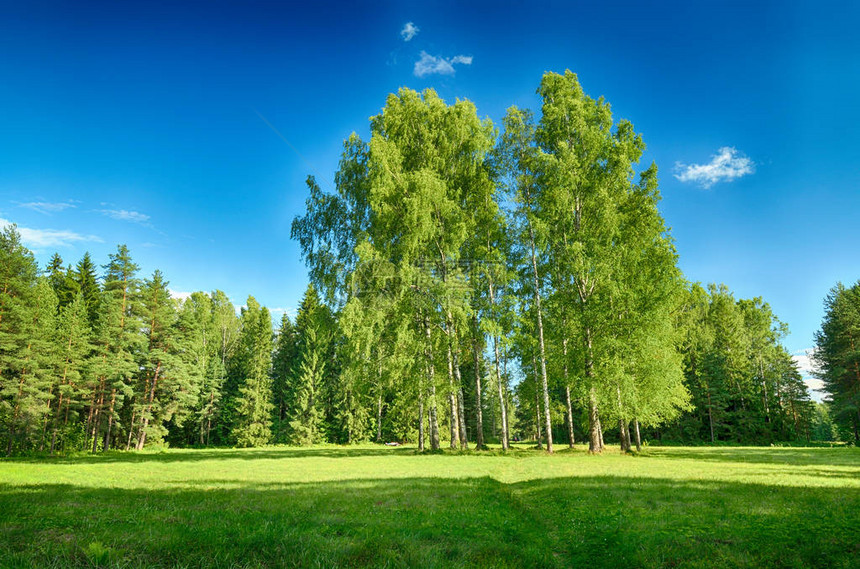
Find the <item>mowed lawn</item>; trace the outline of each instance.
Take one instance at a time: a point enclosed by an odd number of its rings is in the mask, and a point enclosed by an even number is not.
[[[550,455],[524,448],[502,452],[423,455],[411,448],[357,447],[270,448],[239,450],[172,450],[160,453],[111,453],[94,457],[0,460],[0,567],[733,567],[740,566],[860,568],[860,448],[650,448],[636,457],[613,452],[590,457],[583,447]]]

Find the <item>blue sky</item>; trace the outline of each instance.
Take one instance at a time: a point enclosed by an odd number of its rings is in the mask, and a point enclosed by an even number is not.
[[[352,132],[368,134],[368,118],[380,111],[387,94],[403,87],[436,89],[445,99],[467,98],[496,123],[509,105],[537,108],[536,88],[544,71],[576,71],[587,93],[608,99],[617,117],[630,119],[649,145],[643,163],[657,162],[661,172],[662,210],[676,240],[682,269],[690,280],[725,283],[740,297],[763,296],[792,330],[785,343],[794,353],[810,347],[821,317],[823,296],[836,282],[860,279],[860,138],[852,132],[860,120],[860,8],[853,2],[667,2],[653,3],[508,2],[214,3],[33,2],[0,4],[0,219],[17,223],[42,263],[56,250],[70,263],[89,250],[100,265],[119,243],[127,243],[145,275],[160,267],[176,291],[222,289],[240,304],[249,293],[271,308],[294,311],[307,282],[296,244],[289,240],[290,220],[303,211],[308,173],[330,185],[344,138]],[[264,123],[258,112],[285,136],[287,144]]]

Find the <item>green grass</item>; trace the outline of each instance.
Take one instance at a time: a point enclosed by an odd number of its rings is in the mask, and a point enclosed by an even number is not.
[[[421,455],[411,448],[367,447],[270,448],[242,450],[172,450],[161,453],[112,453],[91,457],[0,460],[0,567],[691,567],[860,567],[860,448],[651,448],[636,457],[613,452],[590,457],[583,447],[549,456],[523,447],[503,456],[501,452]]]

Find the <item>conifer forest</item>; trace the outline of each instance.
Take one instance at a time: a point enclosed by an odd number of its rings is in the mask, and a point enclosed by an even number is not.
[[[370,123],[369,140],[354,134],[345,141],[333,186],[309,177],[306,210],[291,226],[311,278],[296,314],[277,320],[250,295],[240,308],[220,290],[172,298],[163,273],[142,274],[125,244],[106,259],[52,257],[48,266],[39,266],[12,224],[0,233],[0,444],[5,455],[186,447],[248,447],[376,442],[416,444],[419,450],[507,448],[516,441],[529,441],[550,453],[583,441],[594,454],[613,444],[629,452],[647,443],[768,445],[787,442],[860,441],[860,285],[836,285],[827,295],[815,356],[825,388],[825,402],[814,402],[783,340],[788,330],[763,298],[737,298],[726,285],[689,282],[680,271],[671,233],[661,215],[657,165],[639,163],[646,143],[630,122],[615,117],[607,101],[586,94],[574,73],[545,73],[538,86],[539,109],[510,107],[499,125],[482,118],[469,100],[443,101],[432,89],[391,93]]]

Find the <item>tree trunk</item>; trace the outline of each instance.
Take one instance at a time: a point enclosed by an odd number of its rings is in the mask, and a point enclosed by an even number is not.
[[[56,424],[53,430],[50,448],[50,454],[52,457],[55,451],[55,446],[57,434],[57,427]]]
[[[599,453],[603,451],[602,434],[600,426],[596,390],[593,386],[594,376],[591,332],[590,328],[586,326],[584,335],[586,343],[585,366],[585,372],[586,384],[591,386],[589,390],[588,410],[589,418],[589,453]]]
[[[154,397],[158,381],[158,376],[160,371],[161,361],[158,361],[154,373],[153,381],[152,381],[147,410],[143,417],[140,433],[137,444],[137,451],[142,450],[145,444],[150,416],[153,407]]]
[[[569,441],[569,448],[574,448],[575,439],[574,438],[573,419],[571,399],[570,394],[569,377],[568,360],[567,362],[568,350],[567,348],[568,342],[566,335],[562,340],[563,354],[563,377],[565,386],[565,390],[567,413],[567,418]],[[566,334],[566,319],[563,324],[564,328],[563,334]]]
[[[209,393],[209,405],[206,406],[206,422],[200,421],[200,445],[202,446],[206,444],[204,441],[204,435],[208,436],[208,432],[206,426],[211,420],[210,418],[212,411],[212,404],[215,400],[215,390],[211,390]],[[284,415],[284,407],[281,403],[281,407],[278,411],[278,423],[279,427]],[[132,412],[132,424],[134,424],[134,415]],[[132,439],[129,435],[129,441]]]
[[[419,393],[419,406],[418,443],[418,448],[422,453],[425,449],[424,415],[423,394]]]
[[[92,452],[94,455],[97,451],[99,420],[99,411],[97,408],[94,415],[94,419],[92,429]]]
[[[428,377],[430,398],[428,411],[430,427],[430,436],[431,450],[436,450],[440,449],[439,432],[436,403],[435,370],[432,351],[432,341],[429,321],[425,315],[424,320],[425,333],[427,342],[425,352],[428,366],[427,371]]]
[[[855,445],[860,444],[860,419],[854,418],[852,421],[854,429]],[[858,410],[858,415],[860,415],[860,410]]]
[[[128,434],[127,440],[127,444],[125,450],[129,451],[131,446],[131,442],[133,435],[133,428],[130,428]],[[135,410],[133,409],[130,422],[131,425],[134,425],[135,414]],[[202,443],[202,429],[201,431],[201,445]]]
[[[620,444],[622,452],[625,453],[630,452],[631,447],[629,429],[629,424],[627,420],[619,417]],[[623,408],[620,385],[616,384],[616,390],[618,407],[620,412],[623,412]]]
[[[503,450],[509,450],[509,434],[508,429],[506,403],[499,363],[498,338],[494,336],[494,353],[496,377],[498,386],[498,392],[500,408],[501,430],[501,439]]]
[[[116,389],[117,388],[113,387],[111,393],[111,400],[108,418],[108,422],[107,429],[105,435],[103,448],[103,452],[109,450],[110,446],[110,438],[112,427],[114,415],[116,398]]]
[[[565,390],[567,413],[567,417],[569,440],[569,448],[573,449],[575,444],[574,430],[573,425],[573,421],[572,404],[570,394],[570,387],[566,385]]]
[[[67,384],[66,382],[70,360],[69,351],[72,344],[72,335],[70,334],[66,349],[67,354],[64,363],[62,378],[58,387],[59,394],[56,414],[53,421],[54,425],[50,449],[50,454],[53,455],[55,450],[55,446],[59,422],[59,417],[62,411],[63,397],[61,387]]]
[[[458,421],[460,445],[460,449],[464,450],[468,449],[468,441],[465,417],[465,401],[462,387],[460,387],[458,393]]]
[[[497,441],[500,437],[499,433],[498,416],[495,409],[495,405],[491,400],[489,405],[488,410],[490,414],[490,420],[492,432],[492,438]]]
[[[629,426],[627,422],[623,419],[619,419],[620,443],[621,449],[623,453],[627,453],[631,452],[631,442],[630,437]]]
[[[637,452],[641,452],[641,444],[640,427],[639,423],[638,418],[634,419],[635,435],[635,440],[636,448]]]
[[[535,306],[537,314],[542,386],[546,426],[546,437],[547,445],[546,449],[548,453],[553,453],[552,428],[550,410],[550,403],[546,365],[545,346],[541,307],[540,302],[540,290],[539,277],[537,265],[535,244],[534,231],[529,223],[529,230],[533,273],[535,290],[534,295]]]
[[[468,442],[465,419],[464,400],[462,385],[463,385],[460,368],[459,354],[459,350],[455,350],[453,354],[454,362],[455,386],[456,390],[455,395],[455,400],[457,404],[457,420],[460,450],[464,450],[468,448]]]
[[[768,400],[767,391],[767,387],[766,380],[764,375],[762,358],[759,354],[759,372],[761,380],[762,386],[762,398],[765,414],[765,421],[770,424],[771,421]]]
[[[448,396],[449,405],[450,449],[456,449],[458,441],[458,423],[457,404],[455,391],[453,367],[454,368],[451,340],[450,322],[446,331],[447,335],[447,357],[449,385]]]
[[[712,411],[711,395],[709,386],[710,385],[706,384],[706,389],[708,404],[708,413],[710,432],[711,444],[715,443],[714,427],[714,423]]]
[[[89,434],[91,427],[95,409],[97,397],[97,388],[94,388],[92,394],[91,401],[89,407],[88,414],[84,433]]]
[[[50,455],[53,456],[55,450],[55,446],[59,424],[59,418],[62,411],[63,395],[61,390],[58,397],[57,411],[53,418],[53,425],[51,442],[50,447]],[[61,386],[65,383],[63,382]],[[65,370],[64,375],[65,377]],[[50,410],[50,403],[49,408]]]
[[[480,358],[478,352],[478,345],[479,343],[477,338],[478,330],[477,320],[475,320],[476,336],[473,343],[473,350],[475,373],[476,397],[476,435],[475,433],[476,447],[479,450],[483,450],[485,447],[483,432],[482,399],[481,373],[480,370]]]
[[[100,419],[100,411],[104,402],[104,378],[100,382],[98,402],[94,412],[92,428],[92,434],[93,440],[92,449],[92,453],[96,453],[97,449],[98,435]]]
[[[503,450],[508,450],[509,446],[509,437],[507,421],[506,406],[500,370],[500,362],[498,345],[499,337],[494,335],[493,339],[494,347],[494,360],[500,407],[501,428],[502,430],[501,439]],[[493,283],[491,278],[489,284],[489,292],[491,304],[495,307],[495,301]]]
[[[450,438],[449,447],[452,449],[456,449],[459,441],[458,431],[457,397],[453,391],[453,385],[449,385],[451,390],[448,394],[449,412],[449,424]]]
[[[381,391],[378,393],[377,404],[377,425],[376,442],[379,443],[382,441],[382,396]]]
[[[589,393],[588,411],[589,413],[589,452],[594,453],[600,453],[603,449],[602,440],[597,403],[596,390],[592,387]]]
[[[602,451],[605,447],[604,436],[602,428],[602,424],[599,418],[598,419],[597,423],[598,427],[599,443]]]
[[[435,385],[431,383],[430,388],[430,406],[428,412],[428,416],[430,427],[430,436],[431,450],[440,450],[440,441],[438,421],[436,401],[436,390]]]
[[[64,416],[64,420],[63,427],[66,432],[68,424],[70,409],[70,400],[67,398],[65,411]],[[61,450],[65,450],[65,438],[61,442]],[[74,388],[73,384],[69,384]]]
[[[541,418],[540,397],[540,392],[537,374],[537,370],[535,370],[536,389],[535,390],[535,401],[536,423],[536,432],[537,444],[538,448],[542,448]]]

